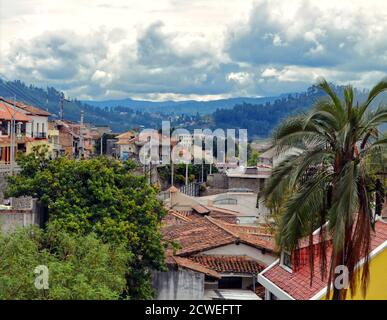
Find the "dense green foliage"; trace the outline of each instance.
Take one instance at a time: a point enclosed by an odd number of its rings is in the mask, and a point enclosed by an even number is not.
[[[310,112],[286,119],[274,132],[273,143],[278,152],[289,152],[275,168],[265,187],[266,200],[273,205],[279,204],[283,210],[275,210],[282,214],[279,226],[279,244],[282,249],[293,250],[298,248],[300,238],[309,236],[311,271],[315,260],[312,233],[320,227],[320,248],[321,273],[324,279],[327,273],[328,289],[337,276],[335,272],[337,266],[343,265],[348,268],[348,278],[352,296],[355,294],[359,281],[364,295],[366,291],[369,277],[369,256],[371,245],[371,234],[375,221],[374,214],[380,214],[384,195],[381,178],[374,168],[381,173],[387,152],[387,139],[379,130],[380,126],[387,123],[387,105],[381,105],[375,110],[371,110],[371,103],[387,90],[387,80],[379,82],[369,93],[365,101],[357,103],[354,90],[350,85],[345,88],[343,100],[338,96],[324,79],[318,86],[325,92],[327,97],[318,101]],[[347,289],[334,287],[332,298],[345,300]],[[364,256],[365,262],[361,273],[355,273],[355,267]],[[333,250],[329,250],[325,240],[332,239]],[[299,262],[296,254],[295,265]]]
[[[57,226],[49,225],[45,232],[34,227],[17,230],[13,233],[8,235],[0,234],[0,299],[10,300],[55,299],[67,300],[72,299],[118,299],[124,290],[125,292],[127,267],[130,260],[129,254],[123,245],[115,246],[104,243],[93,234],[84,235],[76,235],[67,233]],[[48,289],[35,287],[36,278],[42,273],[34,273],[36,267],[45,265],[48,269]]]
[[[13,196],[29,195],[38,199],[41,205],[47,207],[50,221],[54,221],[61,229],[75,235],[86,235],[94,232],[104,243],[124,245],[131,257],[127,274],[128,286],[126,294],[132,298],[147,298],[151,297],[150,270],[163,268],[164,262],[164,251],[161,243],[160,222],[164,214],[164,209],[156,197],[157,190],[148,185],[144,176],[133,174],[133,163],[129,162],[123,164],[118,161],[102,157],[89,160],[80,161],[61,158],[54,160],[47,160],[42,152],[37,149],[35,153],[22,157],[19,162],[23,170],[20,174],[10,178],[8,195]]]

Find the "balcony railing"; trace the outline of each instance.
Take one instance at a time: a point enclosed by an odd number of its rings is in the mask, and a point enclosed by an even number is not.
[[[47,136],[46,132],[34,132],[33,134],[32,132],[32,136],[33,138],[42,139],[46,139],[47,137]]]

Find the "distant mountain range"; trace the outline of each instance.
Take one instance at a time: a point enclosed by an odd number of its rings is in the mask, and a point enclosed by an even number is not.
[[[244,103],[253,104],[263,104],[275,101],[279,97],[262,97],[258,98],[244,97],[238,97],[236,98],[232,98],[215,100],[205,101],[188,100],[182,101],[164,101],[160,102],[140,100],[134,100],[129,98],[118,100],[85,100],[81,102],[87,103],[86,104],[101,108],[122,107],[128,107],[134,110],[149,112],[184,114],[209,114],[214,112],[218,109],[231,109],[236,105]]]
[[[82,101],[75,99],[64,101],[64,115],[66,120],[79,121],[81,110],[85,112],[85,121],[97,125],[110,125],[115,133],[142,127],[160,129],[162,120],[170,120],[172,127],[183,127],[190,130],[194,128],[241,128],[248,129],[250,137],[267,137],[279,122],[290,115],[309,109],[315,102],[324,95],[318,88],[312,86],[304,92],[280,95],[276,97],[269,97],[257,98],[245,97],[215,100],[211,101],[170,101],[158,102],[130,99],[98,101]],[[19,80],[11,81],[5,81],[0,78],[0,96],[11,99],[15,96],[17,100],[37,106],[52,113],[52,118],[58,118],[61,92],[53,87],[41,88],[32,85],[28,85]],[[357,100],[361,101],[366,99],[368,92],[364,90],[355,90]],[[385,94],[374,102],[373,107],[386,100],[387,94]],[[341,96],[343,95],[343,86],[334,86],[334,90]]]

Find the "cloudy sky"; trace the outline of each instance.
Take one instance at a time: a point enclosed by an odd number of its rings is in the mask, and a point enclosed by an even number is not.
[[[387,74],[387,2],[383,0],[317,0],[137,0],[69,0],[63,1],[41,0],[0,0],[0,73],[8,79],[20,79],[28,83],[44,86],[49,85],[64,90],[69,96],[84,99],[137,98],[154,100],[177,99],[212,99],[235,96],[266,96],[306,89],[319,75],[337,83],[351,83],[359,87],[369,87]]]

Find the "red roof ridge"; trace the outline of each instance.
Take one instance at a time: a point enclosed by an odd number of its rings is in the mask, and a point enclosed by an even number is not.
[[[201,264],[218,272],[230,273],[251,273],[255,274],[260,272],[264,269],[265,265],[258,261],[246,255],[212,255],[203,254],[199,255],[190,256],[189,259]]]

